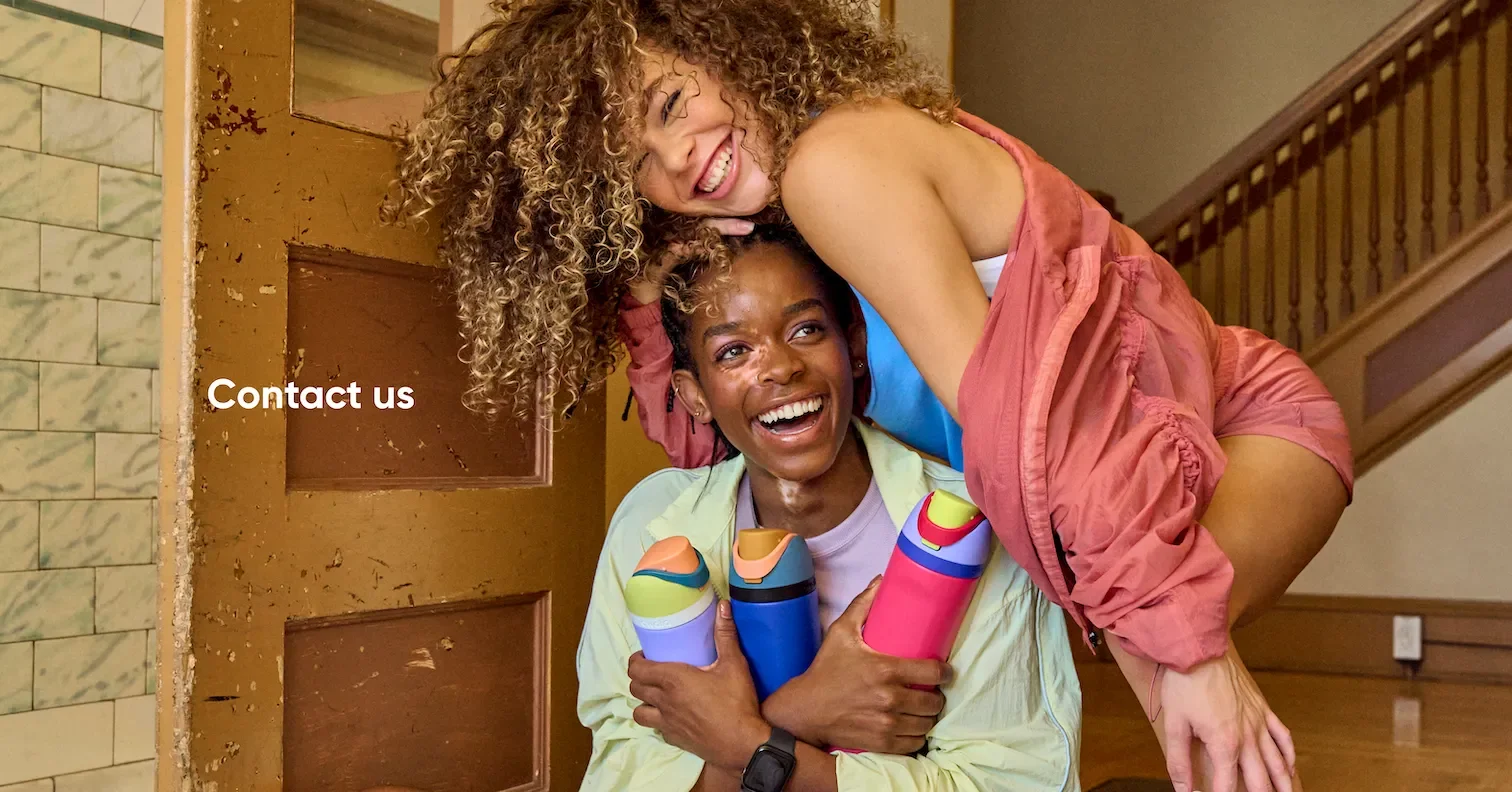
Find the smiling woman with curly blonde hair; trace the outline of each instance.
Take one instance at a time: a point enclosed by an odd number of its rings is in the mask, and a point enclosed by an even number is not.
[[[888,96],[927,110],[942,122],[950,120],[955,101],[944,83],[910,57],[899,38],[873,24],[869,3],[810,0],[494,0],[495,16],[456,56],[446,59],[422,119],[402,141],[398,191],[383,207],[386,221],[433,216],[443,232],[440,260],[453,269],[470,369],[469,406],[491,413],[534,405],[536,379],[544,374],[545,396],[569,405],[603,382],[614,366],[616,306],[629,284],[671,239],[695,237],[695,223],[656,208],[638,194],[636,164],[645,122],[644,60],[648,46],[675,52],[728,85],[743,86],[742,97],[723,97],[769,135],[767,172],[781,174],[784,153],[818,110],[846,101]]]
[[[853,286],[867,321],[871,419],[910,442],[924,412],[1006,548],[1095,645],[1106,638],[1161,736],[1177,789],[1192,788],[1192,743],[1203,745],[1219,790],[1291,790],[1295,748],[1228,639],[1233,622],[1252,619],[1280,595],[1327,539],[1343,510],[1353,478],[1347,432],[1338,405],[1295,353],[1251,330],[1216,326],[1168,262],[1028,146],[956,107],[951,91],[873,18],[869,0],[500,0],[494,18],[443,69],[422,120],[404,142],[398,192],[384,209],[389,221],[432,214],[442,229],[441,259],[454,270],[471,374],[468,404],[490,412],[530,406],[538,377],[558,405],[570,405],[604,380],[615,360],[617,315],[631,331],[632,379],[646,419],[659,401],[676,421],[644,424],[664,444],[702,418],[668,401],[666,361],[634,356],[655,342],[654,295],[672,245],[692,242],[714,257],[728,255],[713,229],[748,234],[752,220],[790,222],[818,257]],[[803,366],[771,365],[787,395],[803,393]]]

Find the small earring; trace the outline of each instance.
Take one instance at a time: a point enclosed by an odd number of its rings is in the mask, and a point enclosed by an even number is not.
[[[864,371],[866,367],[866,363],[863,361],[857,361],[855,364],[855,369],[857,372]]]

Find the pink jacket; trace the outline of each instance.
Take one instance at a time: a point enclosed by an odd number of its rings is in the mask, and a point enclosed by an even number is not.
[[[664,448],[672,465],[687,469],[710,465],[722,460],[723,455],[716,446],[714,432],[709,426],[696,423],[679,399],[671,398],[672,348],[661,321],[660,304],[641,304],[628,294],[621,303],[618,332],[629,350],[630,362],[626,373],[635,401],[642,428],[647,437]]]
[[[1169,263],[1068,179],[1017,140],[964,111],[958,123],[1000,144],[1020,164],[1027,192],[1013,247],[994,294],[986,329],[967,367],[958,396],[968,491],[990,518],[1003,545],[1038,585],[1071,614],[1093,644],[1097,629],[1112,631],[1134,654],[1183,670],[1226,651],[1232,566],[1199,521],[1227,464],[1218,437],[1265,434],[1298,443],[1330,462],[1352,493],[1352,458],[1341,410],[1322,384],[1293,351],[1253,330],[1216,326]],[[665,411],[672,357],[656,306],[640,306],[627,301],[620,322],[633,358],[629,373],[646,435],[666,448],[674,465],[690,467],[713,462],[713,432],[692,424],[680,403]]]

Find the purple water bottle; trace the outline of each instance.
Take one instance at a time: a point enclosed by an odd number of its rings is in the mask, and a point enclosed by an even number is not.
[[[717,658],[714,636],[716,599],[709,583],[709,572],[702,556],[684,537],[670,537],[656,543],[645,553],[626,586],[625,595],[627,606],[645,658],[658,662],[680,662],[699,667],[711,665]]]

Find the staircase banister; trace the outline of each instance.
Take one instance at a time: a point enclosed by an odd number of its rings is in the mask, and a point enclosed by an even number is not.
[[[1323,109],[1335,103],[1354,86],[1369,78],[1371,69],[1383,67],[1385,58],[1395,54],[1403,44],[1423,35],[1453,6],[1467,0],[1419,0],[1415,4],[1222,157],[1193,181],[1135,224],[1134,228],[1145,240],[1153,239],[1191,216],[1193,209],[1213,196],[1226,185],[1248,173],[1253,164],[1271,155],[1288,141],[1296,128],[1316,118]]]

